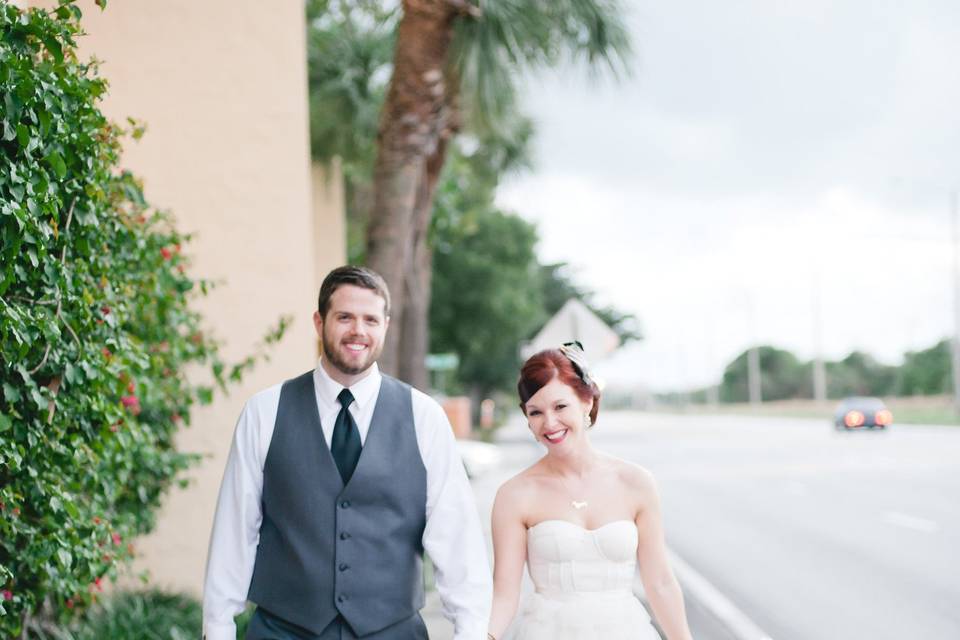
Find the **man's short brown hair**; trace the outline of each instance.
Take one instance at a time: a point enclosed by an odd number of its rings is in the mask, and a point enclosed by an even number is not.
[[[390,317],[390,295],[385,281],[379,274],[372,270],[363,266],[345,265],[332,270],[325,278],[320,289],[318,299],[318,311],[321,317],[325,319],[331,296],[341,285],[353,285],[373,291],[384,300],[384,317]]]

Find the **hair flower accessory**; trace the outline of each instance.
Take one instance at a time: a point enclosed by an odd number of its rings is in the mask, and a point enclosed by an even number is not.
[[[566,342],[558,348],[570,361],[578,375],[585,384],[589,386],[593,385],[597,387],[597,383],[591,375],[582,344],[578,341]]]

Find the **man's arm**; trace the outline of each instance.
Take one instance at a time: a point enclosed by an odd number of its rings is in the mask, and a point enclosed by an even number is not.
[[[236,640],[236,631],[234,617],[243,611],[253,570],[261,520],[262,466],[260,452],[261,421],[263,417],[258,410],[262,397],[254,397],[244,408],[238,421],[220,490],[209,547],[203,597],[203,630],[205,640]]]
[[[473,494],[448,421],[441,408],[430,398],[414,390],[414,412],[421,452],[427,472],[427,522],[423,537],[424,548],[434,564],[437,588],[443,605],[444,615],[454,623],[456,640],[474,640],[485,637],[492,596],[492,585],[486,549]]]

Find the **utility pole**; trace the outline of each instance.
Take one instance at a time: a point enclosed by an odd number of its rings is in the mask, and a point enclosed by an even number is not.
[[[750,404],[755,407],[759,406],[762,402],[761,372],[758,347],[754,344],[748,351],[748,376],[749,398]]]
[[[952,276],[951,280],[953,293],[954,311],[954,329],[952,343],[952,371],[954,395],[954,411],[960,415],[960,221],[958,221],[958,195],[957,190],[953,190],[950,195],[950,201],[952,236],[953,261]]]
[[[748,381],[749,401],[752,407],[758,407],[762,402],[762,387],[760,362],[756,336],[755,308],[751,298],[748,305],[749,330],[751,335],[752,345],[748,352]]]
[[[820,294],[820,263],[818,259],[814,274],[812,304],[814,353],[813,370],[813,389],[815,402],[822,405],[826,400],[826,379],[825,368],[822,351],[822,324]]]

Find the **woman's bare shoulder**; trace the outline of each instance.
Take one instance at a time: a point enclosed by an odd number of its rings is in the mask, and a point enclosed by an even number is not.
[[[529,497],[536,492],[543,475],[539,461],[519,472],[507,480],[498,488],[497,495],[498,500],[502,497],[506,499],[521,499]]]

